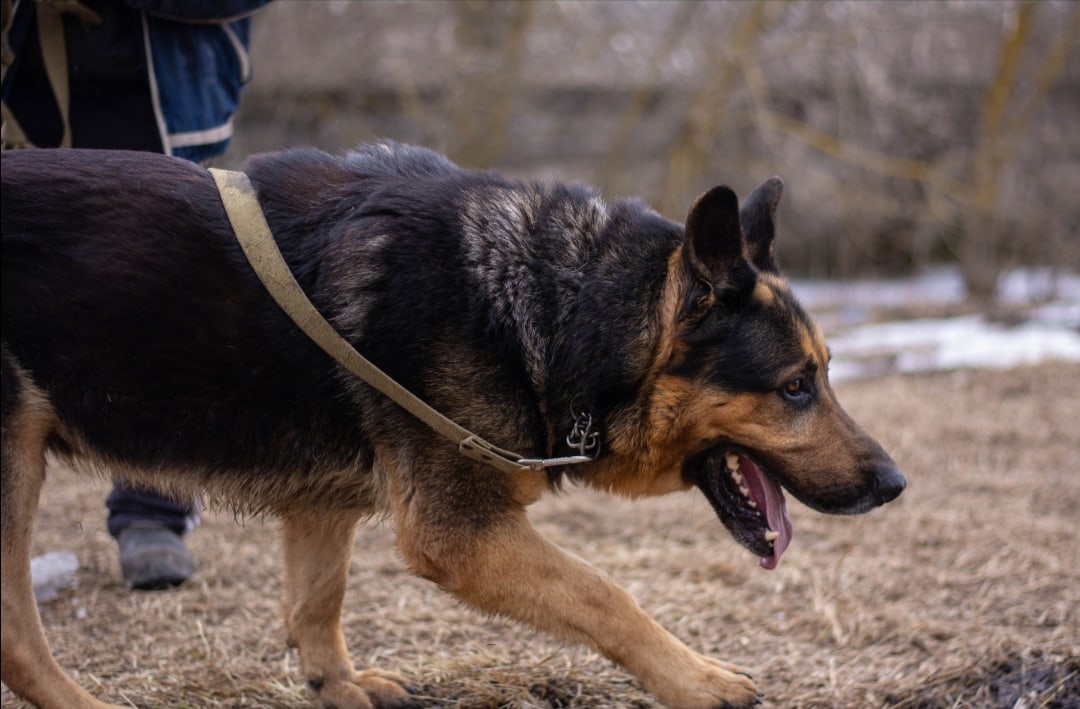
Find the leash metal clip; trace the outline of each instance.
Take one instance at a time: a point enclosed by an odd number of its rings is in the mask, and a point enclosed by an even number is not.
[[[594,421],[592,415],[584,411],[575,414],[575,419],[572,427],[565,440],[567,445],[578,452],[578,455],[554,458],[521,458],[516,462],[533,470],[540,470],[552,467],[590,462],[594,460],[600,454],[600,436],[599,431],[593,429]]]

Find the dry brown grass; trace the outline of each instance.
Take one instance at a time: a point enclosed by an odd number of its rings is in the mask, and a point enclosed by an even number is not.
[[[775,707],[1080,707],[1080,366],[1056,364],[1010,372],[961,372],[856,382],[839,387],[842,402],[885,444],[909,476],[910,488],[898,502],[859,518],[828,518],[791,501],[796,538],[778,571],[766,572],[727,536],[703,497],[694,493],[635,503],[574,489],[536,505],[533,518],[545,534],[614,575],[657,618],[695,648],[749,667]],[[239,526],[228,514],[211,514],[189,542],[201,565],[196,579],[172,593],[131,594],[120,584],[115,547],[104,531],[103,486],[58,469],[48,482],[36,528],[35,553],[70,548],[79,556],[78,586],[42,608],[47,633],[59,662],[101,698],[142,707],[295,707],[309,704],[278,619],[278,541],[271,522],[249,520]],[[654,707],[632,678],[588,650],[564,647],[501,620],[481,618],[403,570],[387,527],[372,527],[359,535],[343,624],[356,662],[397,670],[415,680],[419,698],[432,707]],[[4,688],[3,707],[23,706]]]

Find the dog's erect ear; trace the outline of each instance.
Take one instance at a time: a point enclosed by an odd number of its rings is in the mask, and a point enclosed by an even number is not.
[[[761,271],[776,273],[778,269],[774,256],[775,222],[776,213],[783,191],[783,180],[775,176],[770,178],[757,187],[744,202],[740,210],[740,217],[745,236],[748,257],[757,269]]]
[[[696,200],[686,221],[685,245],[684,252],[688,266],[696,277],[711,283],[718,281],[723,282],[725,274],[743,257],[744,242],[737,197],[731,189],[725,186],[719,186],[711,189]]]
[[[683,253],[684,263],[692,279],[680,319],[693,321],[705,314],[722,292],[731,290],[744,271],[750,271],[744,255],[744,240],[739,213],[738,201],[734,192],[726,186],[717,186],[696,199],[686,220]]]

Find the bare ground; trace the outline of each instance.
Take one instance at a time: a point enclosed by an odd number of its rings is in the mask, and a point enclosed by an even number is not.
[[[838,391],[848,410],[885,444],[909,477],[909,489],[897,502],[863,517],[839,518],[818,514],[789,499],[796,537],[778,570],[768,573],[729,538],[699,493],[633,503],[575,488],[535,505],[534,522],[552,539],[609,572],[666,626],[698,650],[748,667],[774,707],[1077,707],[1080,695],[1080,365],[1053,364],[1008,372],[964,372],[892,377],[844,384]],[[194,580],[167,593],[127,593],[120,580],[115,546],[104,530],[106,484],[54,469],[50,474],[36,528],[34,554],[69,548],[80,558],[77,586],[41,608],[47,633],[59,662],[100,698],[141,707],[309,707],[294,653],[285,649],[277,607],[279,546],[272,521],[236,521],[227,513],[209,514],[189,542],[201,565]],[[589,650],[562,646],[501,620],[480,617],[406,572],[394,552],[389,528],[372,525],[358,536],[343,622],[355,662],[395,670],[412,678],[422,704],[454,707],[653,707],[653,703],[632,678]],[[23,707],[4,687],[2,707]]]

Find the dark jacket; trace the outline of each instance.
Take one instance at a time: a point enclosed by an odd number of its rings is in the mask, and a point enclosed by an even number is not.
[[[199,161],[224,153],[232,134],[232,117],[237,109],[241,88],[251,79],[251,66],[248,54],[250,23],[250,15],[270,0],[125,0],[125,4],[142,13],[145,52],[151,66],[151,89],[165,153]]]
[[[73,97],[120,91],[134,83],[145,87],[145,130],[157,135],[161,151],[198,162],[224,153],[232,134],[232,118],[238,106],[241,89],[252,77],[248,51],[250,15],[270,0],[84,0],[83,4],[103,18],[103,25],[81,28],[74,17],[65,18],[65,33]],[[38,41],[32,30],[33,0],[19,1],[9,41],[18,56],[25,45],[35,49]],[[20,64],[26,64],[22,73],[33,75],[32,81],[45,81],[40,57],[20,56],[4,79],[3,94],[7,102],[13,80],[20,75]],[[110,145],[85,145],[81,147],[125,147]],[[23,122],[16,107],[15,116]]]

